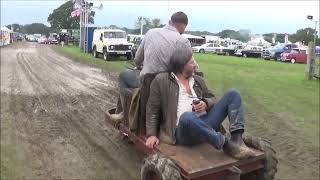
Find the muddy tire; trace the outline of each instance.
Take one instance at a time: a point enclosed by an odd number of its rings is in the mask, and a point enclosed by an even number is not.
[[[243,55],[244,58],[247,58],[247,54],[245,52]]]
[[[144,161],[144,163],[141,169],[141,180],[156,180],[154,179],[163,180],[182,180],[180,173],[180,171],[173,161],[168,158],[167,158],[162,155],[158,154],[154,154],[147,157]]]
[[[126,58],[128,59],[126,60],[131,60],[132,58],[132,53],[128,54],[127,54]]]
[[[103,58],[105,61],[109,61],[110,60],[110,56],[106,49],[104,49],[103,52]]]
[[[199,52],[200,53],[205,53],[205,50],[204,49],[200,49]]]
[[[98,58],[98,52],[96,51],[96,47],[94,45],[92,52],[93,57]]]
[[[274,180],[275,175],[277,171],[277,167],[278,161],[276,156],[276,152],[272,147],[270,142],[261,138],[249,136],[246,136],[244,139],[245,144],[248,146],[262,151],[266,153],[265,154],[264,168],[261,170],[256,174],[254,179],[257,180]]]

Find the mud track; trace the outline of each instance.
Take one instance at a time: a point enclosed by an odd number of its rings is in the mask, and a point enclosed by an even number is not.
[[[139,179],[140,167],[143,155],[133,148],[127,142],[122,140],[118,133],[104,124],[104,111],[115,105],[116,97],[116,76],[93,67],[76,62],[57,54],[48,46],[31,43],[20,43],[1,49],[1,179]]]

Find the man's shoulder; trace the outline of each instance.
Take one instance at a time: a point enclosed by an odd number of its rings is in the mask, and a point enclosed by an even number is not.
[[[156,34],[164,30],[162,29],[164,28],[155,28],[148,30],[149,31],[145,34],[147,35],[151,35]]]
[[[159,80],[163,80],[168,79],[169,75],[169,73],[167,72],[160,72],[162,73],[158,73],[155,78],[155,79]]]

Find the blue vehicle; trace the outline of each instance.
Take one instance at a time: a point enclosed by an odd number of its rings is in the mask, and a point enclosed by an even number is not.
[[[262,58],[266,59],[264,60],[274,59],[276,61],[280,61],[281,59],[281,54],[283,53],[287,53],[291,51],[293,49],[291,48],[296,48],[297,46],[293,44],[284,43],[280,43],[273,47],[268,48],[263,50],[262,54]]]
[[[315,48],[315,52],[316,56],[319,56],[320,58],[320,46],[316,46]]]

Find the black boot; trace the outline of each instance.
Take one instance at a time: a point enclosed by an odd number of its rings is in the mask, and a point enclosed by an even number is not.
[[[231,132],[231,141],[239,145],[245,145],[243,141],[242,135],[244,131],[243,129],[238,129],[240,130],[237,130],[233,132]]]

